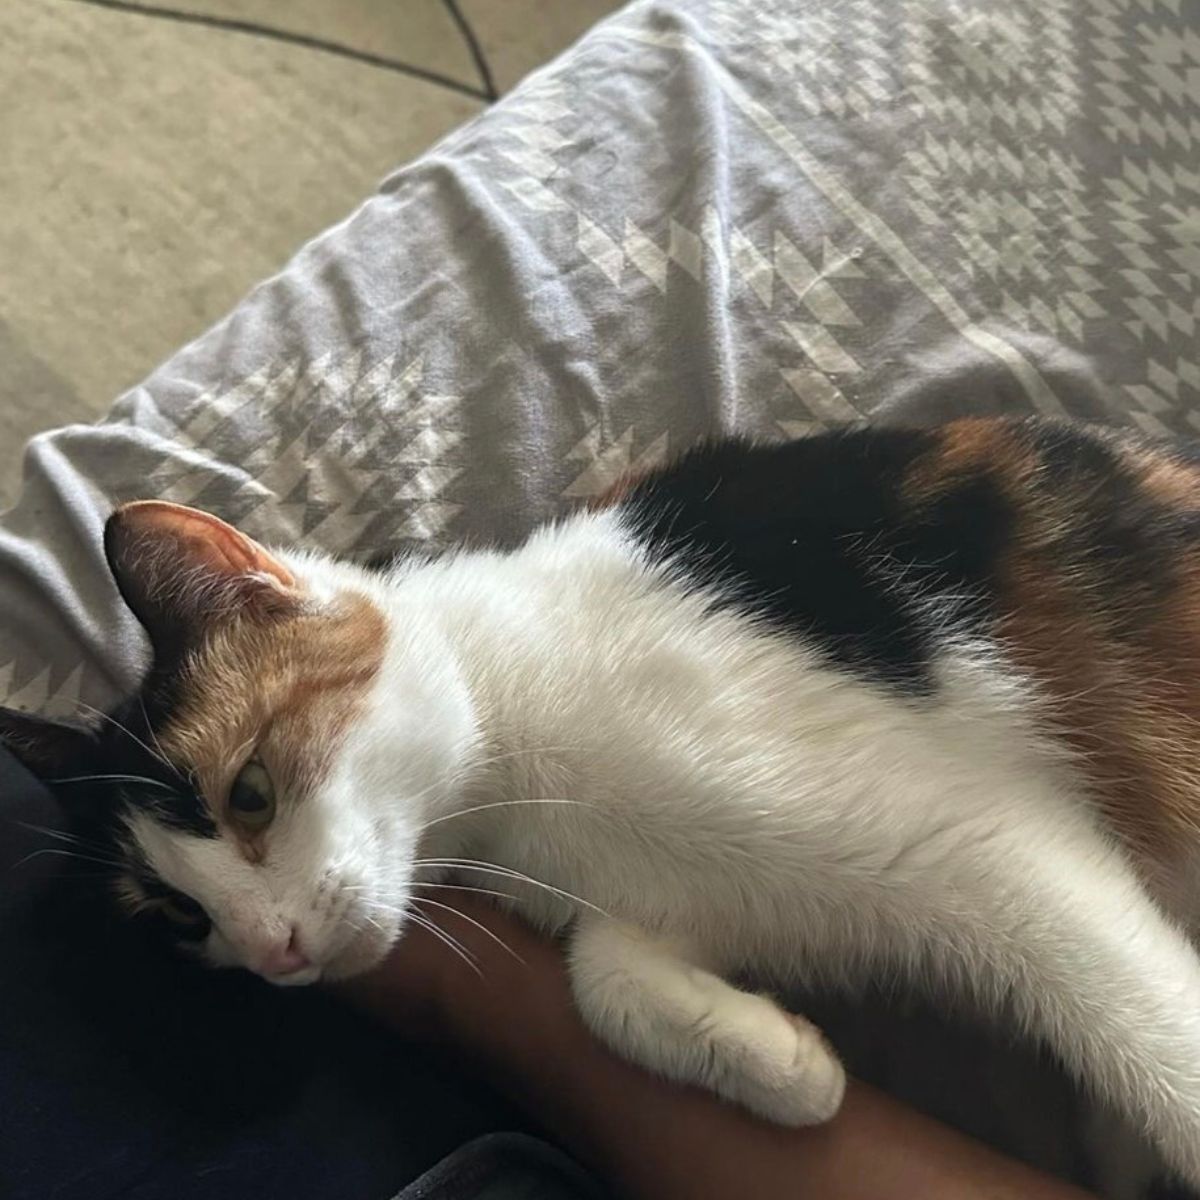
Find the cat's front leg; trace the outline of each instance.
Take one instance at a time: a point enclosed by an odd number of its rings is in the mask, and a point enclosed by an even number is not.
[[[830,1119],[840,1106],[845,1086],[844,1069],[819,1031],[803,1018],[786,1012],[768,997],[745,992],[690,961],[687,947],[604,917],[587,917],[572,936],[569,955],[572,986],[578,1009],[594,1033],[621,1056],[670,1080],[704,1087],[774,1122],[789,1125],[815,1124]]]

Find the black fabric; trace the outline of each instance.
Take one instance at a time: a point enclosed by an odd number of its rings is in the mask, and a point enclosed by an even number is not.
[[[0,1197],[4,1200],[218,1200],[317,1200],[382,1200],[464,1143],[496,1128],[519,1128],[522,1122],[499,1099],[399,1040],[392,1040],[312,989],[275,990],[243,973],[203,971],[141,941],[93,889],[88,863],[79,863],[80,877],[63,876],[62,841],[27,826],[63,827],[52,801],[9,756],[0,750]]]
[[[485,1136],[459,1149],[403,1191],[395,1200],[604,1200],[608,1193],[589,1175],[559,1151],[532,1137],[515,1133],[499,1133]]]

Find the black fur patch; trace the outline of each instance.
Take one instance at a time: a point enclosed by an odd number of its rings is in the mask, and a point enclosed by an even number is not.
[[[1178,586],[1180,572],[1200,539],[1200,513],[1165,503],[1144,486],[1137,465],[1123,451],[1123,443],[1079,426],[1031,423],[1024,427],[1039,455],[1038,503],[1057,506],[1065,515],[1061,543],[1056,549],[1057,566],[1081,574],[1109,598],[1104,610],[1114,634],[1136,638],[1142,634],[1154,606],[1172,596]],[[1187,462],[1184,444],[1168,448],[1146,445],[1145,449]]]
[[[718,601],[799,633],[835,663],[876,680],[919,694],[932,688],[931,662],[943,629],[976,625],[990,614],[994,592],[993,566],[1010,537],[1014,514],[1000,490],[985,474],[953,482],[931,505],[915,507],[904,498],[904,479],[914,463],[938,445],[935,433],[884,429],[831,433],[784,444],[756,447],[740,441],[703,447],[635,485],[620,506],[630,529],[661,560],[671,560],[691,584],[730,598]]]
[[[145,704],[135,701],[119,710],[101,733],[100,758],[102,772],[114,775],[136,777],[116,782],[118,791],[126,806],[142,811],[164,826],[201,837],[215,838],[219,833],[206,804],[189,777],[164,759],[157,749],[152,726],[144,714]]]
[[[189,782],[182,781],[177,784],[161,787],[133,784],[125,787],[124,796],[130,807],[143,812],[165,827],[203,838],[217,838],[218,831],[206,805]]]
[[[143,812],[165,826],[201,837],[216,837],[218,832],[206,806],[189,778],[164,759],[158,749],[145,703],[133,699],[91,728],[0,709],[0,737],[23,763],[51,789],[70,818],[75,841],[66,849],[79,856],[93,874],[104,876],[112,886],[125,876],[133,877],[148,894],[166,895],[167,888],[145,864],[129,836],[127,822],[130,812]],[[182,935],[151,910],[148,923],[161,925],[177,941]]]
[[[212,921],[201,907],[195,901],[167,885],[146,867],[137,872],[137,881],[150,900],[173,903],[195,918],[185,923],[171,919],[161,907],[153,907],[141,914],[154,934],[167,940],[193,945],[202,942],[212,930]]]

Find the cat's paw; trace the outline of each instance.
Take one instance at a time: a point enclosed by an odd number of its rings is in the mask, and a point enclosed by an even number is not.
[[[728,990],[710,1010],[706,1055],[708,1068],[706,1084],[721,1096],[776,1124],[801,1127],[828,1121],[837,1113],[846,1090],[846,1072],[819,1029],[801,1016],[787,1013],[767,997]]]
[[[676,1082],[702,1087],[772,1122],[795,1127],[829,1120],[839,1109],[846,1085],[843,1067],[821,1033],[806,1019],[786,1012],[770,997],[742,991],[712,972],[688,962],[674,945],[608,919],[586,922],[574,935],[570,964],[573,990],[579,1011],[593,1032],[622,1056]]]
[[[713,1047],[713,1087],[719,1094],[777,1125],[796,1126],[819,1124],[832,1119],[841,1106],[846,1084],[844,1068],[820,1031],[805,1018],[784,1012],[766,997],[746,997],[763,1005],[751,1014],[744,1011],[736,1027],[739,1036],[720,1040]]]

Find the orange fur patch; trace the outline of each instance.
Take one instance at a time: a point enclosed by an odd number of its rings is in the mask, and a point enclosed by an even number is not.
[[[364,597],[346,594],[332,608],[267,623],[243,616],[218,631],[188,661],[180,704],[157,738],[170,761],[190,769],[216,823],[226,830],[237,831],[225,816],[225,801],[234,778],[251,755],[260,759],[274,780],[281,804],[301,799],[322,781],[341,738],[382,666],[387,628],[382,614]],[[256,852],[252,840],[242,839],[251,858]]]
[[[1153,860],[1165,856],[1181,829],[1194,825],[1198,781],[1189,765],[1190,723],[1171,688],[1162,686],[1160,665],[1146,649],[1122,644],[1099,614],[1085,606],[1072,582],[1055,576],[1051,565],[1021,551],[1009,562],[1006,581],[1011,608],[1001,620],[999,634],[1017,667],[1036,681],[1047,704],[1046,718],[1073,752],[1108,820],[1128,844]]]
[[[1094,505],[1104,501],[1069,483],[1041,487],[1046,465],[1034,439],[1020,422],[986,418],[957,421],[937,431],[937,446],[909,469],[904,486],[905,500],[919,507],[937,500],[965,477],[986,476],[1011,505],[1015,520],[1010,551],[997,566],[1000,607],[997,634],[1019,672],[1034,681],[1049,726],[1074,755],[1110,825],[1135,852],[1149,874],[1157,873],[1200,833],[1200,553],[1170,560],[1174,578],[1168,592],[1150,597],[1151,585],[1124,578],[1110,565],[1077,556]],[[1184,514],[1200,510],[1200,470],[1163,451],[1096,430],[1089,435],[1118,457],[1138,489],[1166,512]]]
[[[1123,575],[1107,562],[1084,562],[1073,554],[1089,514],[1067,498],[1059,505],[1045,492],[1023,497],[1013,548],[1001,570],[1005,607],[999,633],[1017,667],[1034,679],[1047,703],[1047,718],[1074,753],[1111,825],[1136,852],[1151,873],[1171,864],[1200,831],[1200,555],[1186,550],[1170,560],[1172,579],[1164,589]],[[1189,512],[1200,498],[1200,472],[1152,449],[1106,440],[1132,474],[1134,485],[1168,512]]]
[[[1189,508],[1200,507],[1200,472],[1192,465],[1141,446],[1133,446],[1125,450],[1127,459],[1140,476],[1147,491],[1167,507]]]
[[[1025,487],[1036,466],[1036,459],[1027,440],[1021,436],[1021,426],[1009,420],[989,418],[967,418],[952,423],[936,431],[938,444],[931,452],[922,456],[907,472],[904,482],[904,498],[916,506],[935,500],[966,476],[989,475],[1005,494],[1012,495]]]

